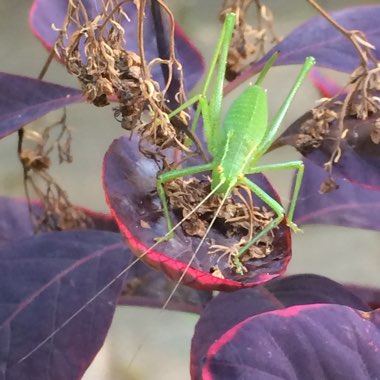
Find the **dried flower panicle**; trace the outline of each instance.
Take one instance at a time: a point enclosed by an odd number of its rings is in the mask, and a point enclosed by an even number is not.
[[[374,46],[369,43],[363,32],[356,30],[347,30],[330,17],[320,6],[313,2],[314,6],[323,16],[347,38],[349,39],[356,50],[360,59],[360,64],[350,76],[348,83],[342,91],[331,98],[322,100],[318,106],[312,110],[312,117],[302,124],[296,142],[296,146],[302,153],[306,153],[310,149],[317,149],[327,136],[333,143],[333,147],[328,147],[331,151],[329,160],[324,163],[324,167],[329,176],[321,185],[319,193],[327,193],[339,188],[332,178],[334,165],[338,163],[344,152],[342,142],[350,135],[349,127],[345,127],[345,121],[349,119],[367,120],[371,116],[375,121],[369,136],[373,144],[380,144],[380,100],[379,96],[380,84],[380,63],[373,54]],[[334,123],[334,129],[330,129]]]
[[[351,96],[351,100],[348,104],[347,109],[347,115],[353,116],[361,120],[366,120],[369,115],[378,113],[380,110],[380,100],[378,96],[378,92],[380,89],[380,63],[376,62],[378,66],[373,69],[368,69],[368,67],[359,66],[350,76],[350,85],[356,88]]]
[[[320,194],[324,194],[329,193],[339,188],[339,185],[333,180],[334,179],[330,177],[325,180],[324,180],[320,186],[319,192]]]
[[[55,46],[56,52],[66,65],[68,72],[79,78],[85,97],[91,102],[99,106],[109,104],[108,98],[115,93],[115,89],[121,88],[119,66],[124,60],[124,30],[120,24],[122,17],[128,18],[121,8],[109,20],[109,25],[106,21],[110,10],[111,2],[107,2],[102,12],[93,19],[89,18],[85,7],[81,1],[70,0],[68,4],[67,16],[61,29],[57,29],[60,33]]]
[[[33,225],[36,232],[41,232],[74,229],[88,228],[91,223],[83,211],[73,206],[70,202],[66,193],[48,172],[51,166],[51,154],[56,151],[59,163],[68,162],[72,162],[71,147],[71,134],[69,129],[66,124],[66,114],[65,112],[59,121],[39,130],[31,127],[23,129],[23,139],[18,154],[24,170],[24,180],[27,197],[30,202],[31,192],[37,197],[41,204],[41,211],[35,210],[31,203],[30,203],[31,219]]]
[[[323,165],[328,174],[328,178],[321,184],[320,193],[325,193],[335,190],[338,186],[333,179],[333,166],[337,164],[344,153],[342,142],[350,135],[349,127],[344,125],[347,119],[367,120],[370,116],[375,121],[372,126],[372,130],[369,135],[372,143],[380,144],[380,100],[379,96],[380,84],[380,62],[373,53],[375,46],[369,42],[366,35],[361,30],[350,30],[341,25],[332,17],[314,0],[307,1],[321,14],[324,19],[328,22],[348,40],[357,53],[360,63],[350,76],[348,83],[343,90],[332,98],[322,102],[312,113],[312,119],[304,122],[297,140],[297,146],[303,153],[306,148],[318,148],[326,135],[334,145],[327,148],[331,151],[330,158]],[[330,131],[332,123],[335,123],[334,128]]]
[[[120,121],[123,128],[130,131],[136,131],[141,135],[142,143],[146,142],[161,149],[171,146],[180,146],[183,138],[169,121],[167,111],[165,95],[170,85],[174,66],[181,77],[181,85],[178,91],[178,100],[182,102],[184,97],[182,68],[176,57],[172,46],[170,59],[166,60],[157,58],[148,63],[145,60],[143,31],[144,13],[144,2],[135,2],[139,18],[138,22],[139,30],[139,52],[137,53],[126,49],[125,31],[122,25],[131,21],[123,8],[124,2],[120,3],[115,0],[106,0],[97,15],[91,17],[87,13],[86,9],[81,0],[69,0],[67,14],[55,46],[56,53],[65,63],[68,71],[79,79],[85,97],[96,106],[103,106],[108,105],[111,99],[118,100],[119,104],[115,109],[115,117]],[[153,66],[159,64],[168,65],[169,78],[165,89],[161,90],[158,82],[152,79],[151,72]],[[172,22],[171,43],[174,44],[174,18],[164,3],[160,2]]]
[[[304,122],[301,126],[298,135],[297,134],[296,147],[297,149],[304,153],[311,149],[315,149],[319,147],[323,141],[326,135],[329,133],[331,124],[338,118],[338,113],[332,109],[323,105],[312,109],[312,117]]]
[[[44,211],[43,214],[32,214],[36,232],[59,231],[83,229],[87,229],[92,227],[92,222],[82,210],[72,205],[65,191],[56,183],[52,177],[43,175],[40,179],[45,181],[39,184],[33,179],[33,188],[37,194],[45,186],[45,190],[42,196],[42,206]]]
[[[371,140],[372,140],[374,144],[380,144],[380,118],[377,118],[374,124],[374,126],[371,132]]]
[[[257,19],[255,27],[247,22],[247,12],[254,0],[225,0],[220,15],[222,22],[227,13],[232,12],[236,13],[237,17],[237,21],[231,42],[229,51],[226,75],[227,80],[233,80],[245,67],[248,61],[253,62],[259,60],[265,53],[267,45],[271,45],[280,42],[280,38],[275,35],[273,28],[273,15],[270,9],[259,0],[255,0]]]

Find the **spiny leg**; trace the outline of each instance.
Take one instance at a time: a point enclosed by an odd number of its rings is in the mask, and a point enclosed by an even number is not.
[[[171,219],[170,218],[168,206],[166,198],[165,190],[163,186],[164,183],[168,182],[181,177],[192,175],[212,170],[214,164],[210,163],[206,163],[208,164],[203,164],[174,170],[160,174],[157,179],[157,191],[162,204],[163,210],[164,215],[169,233],[166,237],[166,239],[171,239],[173,235]]]
[[[283,219],[285,215],[285,211],[280,204],[257,185],[247,178],[245,177],[238,182],[246,186],[264,202],[271,207],[273,211],[277,214],[277,217],[273,220],[261,231],[256,235],[235,255],[234,260],[235,269],[237,273],[243,274],[246,269],[240,260],[245,251],[248,249],[274,228],[278,226]]]
[[[217,46],[210,70],[213,70],[218,60],[218,65],[215,76],[215,84],[211,94],[210,103],[210,108],[211,112],[210,117],[210,126],[209,130],[205,130],[205,135],[208,146],[210,146],[210,151],[216,149],[215,145],[220,141],[220,135],[219,137],[221,122],[223,91],[223,87],[227,64],[229,49],[237,16],[233,13],[228,13],[225,18],[221,36]],[[205,85],[205,89],[207,92],[207,87],[211,79],[212,73],[209,78],[207,78]]]
[[[302,161],[299,160],[295,161],[290,161],[285,163],[257,166],[249,170],[248,174],[261,173],[261,172],[279,170],[296,169],[297,171],[296,178],[293,190],[293,194],[291,200],[288,210],[287,217],[287,225],[295,232],[301,231],[293,221],[293,217],[301,185],[304,172],[304,165]]]
[[[223,87],[228,55],[229,47],[233,32],[236,18],[235,13],[230,13],[226,15],[222,30],[206,77],[204,86],[200,95],[192,99],[192,103],[186,102],[186,107],[181,106],[181,110],[196,102],[198,101],[199,105],[193,120],[191,128],[194,133],[201,113],[203,118],[205,137],[206,142],[210,153],[214,156],[217,150],[218,135],[221,121],[221,114],[223,94]],[[206,101],[206,96],[216,69],[215,84],[211,94],[210,102]],[[174,115],[170,114],[169,118]]]

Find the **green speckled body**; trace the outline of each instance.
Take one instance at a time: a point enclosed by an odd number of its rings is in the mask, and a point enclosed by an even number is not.
[[[247,172],[247,169],[255,164],[255,159],[259,157],[258,153],[261,143],[264,139],[267,132],[268,124],[268,112],[266,91],[261,86],[251,85],[235,100],[229,109],[225,118],[222,131],[218,145],[223,147],[213,159],[214,168],[212,175],[212,189],[216,188],[223,179],[224,183],[217,189],[217,193],[224,194],[236,184],[241,176]]]

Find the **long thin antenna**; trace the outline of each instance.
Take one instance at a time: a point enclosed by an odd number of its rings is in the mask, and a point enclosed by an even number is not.
[[[271,68],[277,59],[279,55],[280,51],[276,51],[269,59],[265,64],[258,77],[255,83],[255,85],[261,85],[261,84],[270,68]]]
[[[199,209],[222,185],[225,181],[221,181],[194,209],[177,223],[176,225],[154,244],[145,251],[137,258],[130,264],[125,268],[115,277],[109,282],[88,301],[81,307],[76,311],[64,322],[54,331],[50,334],[28,353],[24,356],[17,362],[18,364],[24,361],[40,348],[66,326],[78,315],[90,304],[119,279],[130,269],[153,249],[159,244],[161,243],[172,233],[185,221]],[[185,274],[182,274],[175,289],[177,289]],[[174,292],[172,292],[169,297],[169,302],[173,296]],[[185,270],[186,272],[191,265],[187,265]],[[190,263],[194,260],[195,256],[194,254],[190,262]],[[166,302],[163,309],[167,306],[168,302]],[[197,252],[199,249],[198,245]]]
[[[167,299],[161,310],[164,310],[167,306],[181,283],[187,271],[190,267],[206,238],[212,227],[219,213],[231,191],[234,185],[228,188],[227,191],[224,196],[221,203],[216,212],[205,233],[193,254],[187,265],[185,269],[182,273],[174,288],[173,289]],[[224,181],[217,185],[220,186]]]
[[[163,312],[167,307],[169,303],[173,297],[178,288],[191,265],[210,231],[220,211],[223,206],[225,201],[230,194],[233,187],[234,186],[230,186],[227,191],[223,198],[221,203],[216,212],[205,233],[197,247],[192,256],[188,262],[187,265],[181,275],[176,284],[172,290],[160,311],[159,317],[161,317]],[[139,352],[143,346],[146,340],[150,336],[149,332],[146,333],[134,354],[129,363],[128,367],[130,366]],[[221,181],[216,188],[220,187],[225,181]]]

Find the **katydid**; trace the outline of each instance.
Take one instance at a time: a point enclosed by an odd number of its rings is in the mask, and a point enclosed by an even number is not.
[[[292,220],[303,174],[303,161],[293,161],[269,165],[258,165],[258,161],[266,152],[274,140],[283,119],[296,93],[315,61],[313,57],[307,57],[295,82],[288,95],[270,125],[268,125],[268,111],[266,91],[261,87],[262,81],[277,57],[275,53],[265,65],[254,85],[250,85],[233,103],[227,112],[221,128],[221,116],[223,93],[223,85],[228,55],[228,51],[236,19],[235,14],[229,12],[226,16],[221,34],[205,83],[202,93],[190,99],[169,115],[170,119],[193,104],[198,103],[198,107],[193,124],[193,129],[196,125],[200,114],[202,115],[206,142],[208,150],[212,158],[212,162],[169,171],[159,175],[157,181],[157,188],[169,232],[164,237],[171,239],[174,229],[169,215],[169,211],[164,188],[165,183],[181,177],[189,176],[208,171],[212,171],[211,191],[209,195],[223,195],[225,200],[236,186],[244,186],[248,188],[274,211],[276,216],[265,228],[244,245],[234,257],[235,272],[242,273],[244,268],[239,260],[246,250],[278,225],[285,218],[285,210],[279,203],[249,179],[245,175],[277,170],[293,169],[297,170],[296,180],[287,216],[287,224],[292,230],[297,231],[297,227]],[[205,99],[214,73],[216,69],[214,88],[211,93],[210,100]]]

